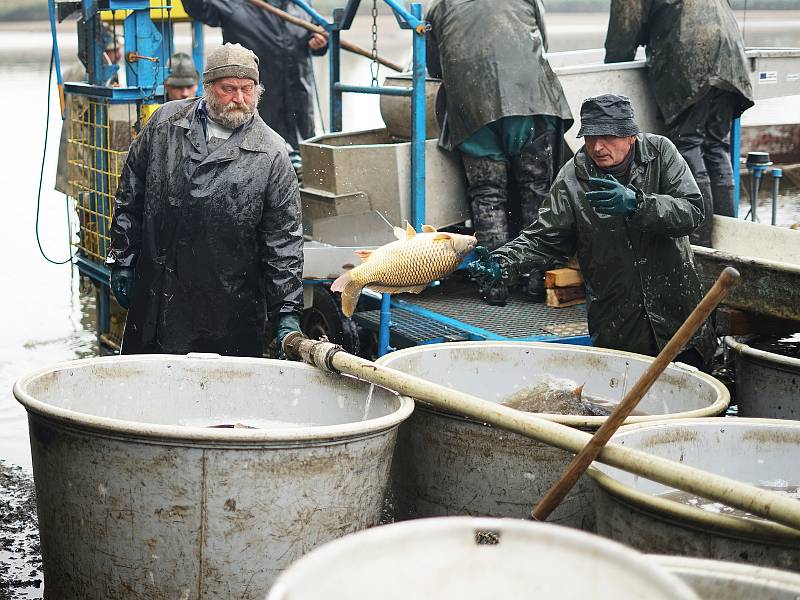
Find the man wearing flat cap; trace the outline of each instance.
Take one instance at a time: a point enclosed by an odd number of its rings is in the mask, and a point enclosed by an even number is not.
[[[106,262],[111,268],[111,288],[117,300],[128,312],[122,347],[124,354],[209,352],[238,356],[262,357],[265,312],[277,333],[279,347],[285,334],[298,330],[302,296],[302,232],[298,184],[283,140],[262,121],[256,109],[262,92],[256,55],[237,44],[226,44],[210,53],[203,76],[204,97],[165,103],[149,120],[132,144],[117,189],[111,228],[111,249]]]
[[[560,171],[536,220],[515,239],[491,253],[479,248],[480,260],[470,264],[469,269],[484,287],[514,283],[520,273],[563,265],[576,253],[585,283],[588,305],[588,323],[593,345],[656,356],[703,297],[688,237],[703,221],[703,199],[685,161],[666,137],[639,132],[629,98],[610,94],[587,99],[582,106],[580,136],[585,136],[585,144]],[[706,322],[676,359],[703,369],[709,369],[717,342],[711,324]]]

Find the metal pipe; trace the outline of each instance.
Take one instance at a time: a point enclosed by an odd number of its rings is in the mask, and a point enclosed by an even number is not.
[[[292,0],[293,3],[298,6],[306,12],[315,22],[318,25],[329,31],[331,28],[332,24],[327,21],[324,17],[317,12],[308,4],[302,0]]]
[[[391,318],[391,295],[387,293],[383,293],[381,297],[380,319],[379,324],[378,356],[382,356],[394,350],[390,345],[390,334],[392,325]]]
[[[589,433],[540,418],[530,413],[523,412],[398,371],[349,354],[334,344],[306,339],[301,333],[289,334],[284,342],[284,349],[289,357],[300,359],[318,368],[331,372],[348,375],[387,388],[444,411],[468,417],[480,423],[486,423],[562,449],[574,453],[580,452],[592,437]],[[796,500],[747,484],[617,444],[610,443],[605,446],[597,457],[598,461],[674,488],[707,498],[781,524],[793,530],[800,530],[800,507]],[[798,531],[787,531],[796,536]]]
[[[425,186],[425,158],[426,124],[425,80],[426,60],[425,31],[423,26],[422,33],[416,30],[413,34],[413,62],[412,105],[411,109],[412,121],[411,164],[412,179],[411,184],[411,211],[412,223],[416,231],[420,231],[426,219]],[[415,16],[422,18],[422,5],[418,3],[413,3],[410,8]]]
[[[331,87],[330,100],[330,128],[331,132],[337,132],[342,130],[342,92],[336,89],[340,81],[340,31],[335,29],[330,32],[329,41],[329,79]]]
[[[411,6],[411,13],[407,12],[402,6],[393,0],[384,0],[386,4],[388,4],[396,14],[400,17],[413,29],[419,33],[419,29],[425,27],[425,24],[422,20],[422,16],[421,7],[419,11],[415,11],[413,3]]]
[[[777,216],[777,208],[780,185],[780,180],[782,176],[782,169],[778,168],[773,168],[771,171],[773,178],[772,201],[772,205],[771,224],[776,226]]]
[[[334,84],[334,89],[340,92],[375,94],[390,96],[412,96],[412,88],[384,86],[358,86],[339,83]]]
[[[191,25],[192,41],[192,58],[199,76],[198,79],[197,96],[203,96],[203,81],[202,73],[204,69],[205,54],[204,41],[204,36],[203,23],[199,21],[193,20]]]
[[[52,50],[57,82],[57,86],[59,93],[59,100],[62,120],[65,120],[65,100],[60,62],[60,57],[58,48],[55,9],[54,0],[48,0],[49,16],[52,40]]]

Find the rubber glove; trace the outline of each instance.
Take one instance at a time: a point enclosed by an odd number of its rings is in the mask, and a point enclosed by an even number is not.
[[[130,298],[133,290],[135,270],[129,267],[111,267],[110,286],[113,294],[117,301],[123,308],[128,309],[130,304]]]
[[[635,211],[637,206],[636,192],[620,183],[612,175],[607,175],[606,178],[589,178],[590,185],[594,188],[600,188],[599,190],[587,192],[585,195],[587,200],[597,213],[611,215],[631,216]]]
[[[478,245],[474,250],[478,257],[478,260],[470,262],[466,267],[470,275],[477,280],[481,289],[489,289],[502,279],[503,273],[503,267],[492,257],[487,248]]]
[[[301,332],[299,317],[294,313],[280,313],[277,319],[275,327],[275,334],[278,358],[285,359],[285,354],[283,350],[283,341],[288,334],[294,332]]]

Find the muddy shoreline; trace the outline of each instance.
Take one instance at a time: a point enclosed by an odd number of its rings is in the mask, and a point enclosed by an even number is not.
[[[41,598],[43,581],[34,485],[32,475],[17,466],[11,466],[0,459],[0,600],[15,600],[25,598]]]

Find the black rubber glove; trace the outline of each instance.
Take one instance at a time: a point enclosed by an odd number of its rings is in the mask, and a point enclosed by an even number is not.
[[[133,290],[135,270],[129,267],[112,267],[111,271],[110,282],[111,291],[119,304],[125,309],[129,309],[131,295]]]
[[[289,333],[296,332],[302,333],[300,326],[299,317],[293,313],[281,313],[276,320],[275,325],[275,334],[277,350],[277,355],[280,360],[286,357],[283,347],[284,340]]]
[[[467,267],[469,273],[473,278],[477,280],[481,289],[487,289],[491,287],[502,279],[503,271],[502,266],[494,259],[486,248],[482,246],[477,246],[474,251],[478,256],[478,260],[470,262]]]
[[[612,175],[607,175],[606,178],[589,178],[590,186],[600,189],[594,191],[590,191],[585,194],[587,200],[597,213],[611,215],[631,216],[635,211],[637,206],[636,192],[620,183]]]

